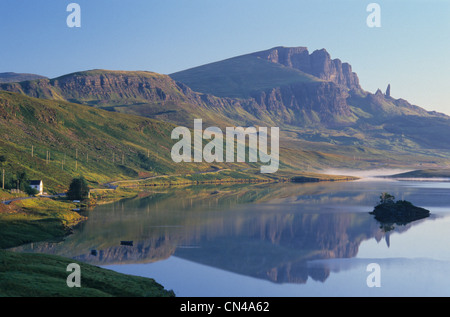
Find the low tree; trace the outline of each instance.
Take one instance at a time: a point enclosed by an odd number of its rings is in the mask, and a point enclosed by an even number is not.
[[[39,192],[38,191],[30,186],[30,180],[26,172],[24,171],[20,171],[16,173],[16,174],[9,178],[8,182],[5,182],[5,188],[8,189],[16,189],[26,193],[29,195],[35,195]]]
[[[392,195],[388,193],[385,192],[380,195],[380,204],[385,204],[394,203],[395,197]]]
[[[29,185],[28,184],[25,188],[25,191],[28,195],[33,196],[37,195],[39,192],[38,190],[34,188]]]
[[[68,190],[67,195],[70,200],[81,200],[89,197],[89,187],[86,180],[85,181],[84,177],[80,176],[81,177],[75,178],[73,179],[70,185]]]

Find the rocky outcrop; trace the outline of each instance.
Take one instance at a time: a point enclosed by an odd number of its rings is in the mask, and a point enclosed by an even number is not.
[[[424,208],[418,207],[407,201],[401,200],[394,202],[387,202],[378,204],[370,214],[374,215],[376,220],[385,225],[388,224],[394,224],[403,225],[413,221],[429,217],[430,211]]]
[[[65,100],[80,103],[88,102],[92,101],[96,104],[108,103],[117,104],[130,104],[140,101],[160,102],[165,101],[177,101],[184,100],[175,82],[165,75],[148,72],[132,72],[112,71],[95,70],[91,71],[81,72],[66,75],[51,80],[45,79],[0,85],[0,89],[3,90],[22,93],[32,97]]]
[[[183,125],[192,124],[194,117],[202,117],[207,125],[218,124],[222,126],[276,125],[281,127],[287,125],[333,128],[368,122],[375,125],[385,124],[393,133],[400,128],[385,121],[393,118],[398,123],[397,117],[414,116],[420,117],[438,116],[403,100],[390,98],[390,86],[384,94],[380,89],[374,94],[366,92],[361,89],[357,75],[353,73],[350,65],[337,59],[332,59],[326,50],[317,50],[310,54],[306,47],[278,47],[268,50],[254,53],[214,63],[214,67],[206,65],[198,67],[193,73],[187,69],[183,74],[200,83],[206,90],[211,85],[217,88],[214,81],[227,88],[232,83],[231,87],[224,96],[219,97],[208,91],[199,92],[192,89],[190,85],[175,80],[170,76],[144,71],[121,71],[95,70],[73,73],[53,79],[44,79],[15,83],[0,84],[0,89],[25,94],[32,97],[60,100],[100,107],[108,110],[134,114]],[[245,94],[238,98],[231,96],[235,85],[237,90],[244,86]],[[254,71],[263,78],[255,78]]]
[[[92,71],[72,74],[52,80],[52,85],[58,88],[66,99],[89,100],[117,103],[133,103],[137,100],[147,100],[153,102],[162,102],[182,100],[182,96],[178,93],[176,84],[167,76],[149,72],[131,72],[109,71]]]
[[[323,80],[334,82],[336,84],[347,87],[349,89],[361,89],[358,77],[356,73],[352,72],[352,68],[350,64],[346,63],[342,63],[339,59],[331,59],[330,55],[325,49],[317,50],[310,54],[306,47],[277,47],[269,50],[255,53],[253,55],[282,65],[300,70]]]
[[[253,97],[256,101],[257,105],[272,116],[278,119],[280,123],[299,125],[311,125],[321,124],[329,126],[351,123],[356,119],[346,101],[348,94],[346,90],[339,86],[331,82],[320,82],[312,84],[294,84],[276,88],[266,91],[255,93]],[[248,111],[253,112],[250,108]]]
[[[53,99],[57,100],[62,98],[55,93],[54,88],[51,83],[49,79],[37,79],[39,80],[26,81],[18,83],[6,83],[0,84],[0,90],[10,91],[27,95],[27,96],[36,98]]]

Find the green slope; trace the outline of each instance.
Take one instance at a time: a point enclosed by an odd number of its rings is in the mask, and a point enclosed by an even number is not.
[[[97,69],[68,74],[54,79],[43,79],[17,83],[0,84],[0,90],[15,92],[42,99],[58,100],[87,105],[111,111],[142,116],[179,124],[185,126],[192,126],[194,118],[201,118],[210,125],[229,126],[237,120],[243,123],[250,121],[254,122],[258,120],[243,109],[245,105],[236,100],[224,99],[209,95],[207,96],[193,91],[188,87],[171,79],[169,76],[151,72],[141,71],[118,71]]]
[[[133,276],[122,274],[95,266],[57,256],[38,254],[21,254],[0,250],[0,297],[7,297],[171,297],[175,296],[174,291],[169,291],[152,279]],[[79,265],[81,274],[80,287],[68,287],[66,281],[71,272],[66,270],[70,263],[75,263]]]
[[[225,127],[232,126],[277,126],[281,128],[281,157],[283,169],[299,169],[303,171],[340,167],[403,166],[427,164],[431,167],[448,163],[450,143],[446,137],[450,130],[450,118],[442,114],[426,111],[401,99],[394,99],[380,92],[373,94],[359,90],[350,90],[331,82],[320,80],[297,69],[268,61],[253,54],[249,54],[179,72],[168,76],[150,72],[95,70],[73,73],[53,79],[43,79],[20,83],[0,84],[0,89],[16,92],[33,97],[83,104],[113,112],[141,116],[192,128],[194,118],[203,118],[204,127],[213,126]],[[169,158],[156,151],[155,162],[163,165],[155,169],[161,173],[176,173],[181,167],[172,165]],[[127,177],[141,173],[136,162],[134,167],[126,166],[122,172],[114,172],[117,168],[110,169],[112,174]],[[127,123],[120,129],[117,122],[112,132],[103,124],[100,131],[120,135],[127,129]],[[145,154],[147,148],[153,149],[154,143],[148,144],[139,143],[140,151]],[[85,124],[93,129],[99,130],[94,119]],[[199,166],[184,168],[191,172],[209,167]],[[136,139],[143,137],[129,135],[127,141],[134,144]],[[170,140],[166,138],[162,143],[169,149]],[[110,146],[109,155],[111,160],[114,147]],[[25,142],[29,152],[30,142]],[[121,159],[121,151],[115,154]],[[220,97],[226,95],[240,98]],[[165,137],[171,136],[167,130]],[[40,154],[45,159],[45,151]],[[104,155],[109,152],[103,149]],[[254,98],[244,98],[250,95]]]
[[[171,157],[171,148],[177,141],[171,139],[171,133],[176,126],[170,123],[133,115],[107,111],[88,106],[61,101],[32,98],[16,93],[0,91],[0,156],[7,158],[2,167],[6,170],[6,181],[20,172],[26,172],[30,179],[43,179],[46,192],[50,193],[66,191],[73,177],[83,175],[90,183],[92,187],[97,187],[104,183],[121,180],[154,179],[155,183],[196,182],[239,179],[249,180],[286,178],[304,171],[305,161],[312,162],[317,154],[323,157],[317,164],[329,163],[336,157],[323,155],[316,151],[304,151],[300,149],[291,149],[281,144],[280,149],[280,171],[274,175],[261,175],[258,163],[174,163]],[[340,157],[339,161],[345,165],[346,157]],[[302,160],[292,160],[292,157],[303,158]]]
[[[170,77],[187,85],[195,91],[206,93],[221,97],[245,98],[250,97],[252,92],[261,91],[275,87],[283,86],[291,84],[304,83],[321,82],[322,80],[296,69],[287,67],[267,61],[253,55],[245,55],[205,65],[170,74]]]
[[[43,179],[48,190],[65,190],[72,177],[82,174],[93,183],[101,183],[113,180],[200,171],[210,169],[209,164],[176,164],[171,159],[170,150],[174,141],[169,137],[175,125],[142,117],[111,112],[61,101],[37,99],[10,92],[0,92],[0,155],[6,156],[6,161],[3,165],[6,171],[6,178],[24,170],[31,179]],[[50,157],[47,161],[47,151]]]

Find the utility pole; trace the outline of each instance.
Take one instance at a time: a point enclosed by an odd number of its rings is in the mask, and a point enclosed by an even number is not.
[[[124,154],[122,154],[122,165],[124,165]]]
[[[34,157],[34,147],[32,144],[31,156]]]
[[[4,189],[5,181],[5,175],[4,162],[6,161],[6,157],[3,155],[0,156],[0,160],[2,171],[2,189]]]

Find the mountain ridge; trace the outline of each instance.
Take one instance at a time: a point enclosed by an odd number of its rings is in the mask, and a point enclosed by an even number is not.
[[[315,50],[310,54],[306,47],[286,47],[280,46],[264,51],[257,52],[250,54],[270,61],[276,63],[292,68],[297,69],[326,81],[331,81],[339,85],[343,85],[349,89],[362,89],[359,83],[359,79],[356,73],[352,71],[352,66],[348,63],[342,63],[340,59],[331,59],[330,55],[325,49]]]
[[[380,150],[395,153],[405,165],[412,155],[416,157],[415,162],[433,157],[437,163],[445,160],[450,149],[450,142],[443,137],[450,132],[450,116],[430,111],[378,91],[374,94],[363,90],[360,86],[357,74],[351,71],[351,65],[332,58],[325,50],[318,50],[310,54],[305,47],[292,48],[278,47],[264,51],[252,53],[197,67],[191,78],[208,90],[192,88],[187,80],[180,81],[178,76],[160,74],[147,71],[115,71],[98,69],[72,73],[52,79],[41,79],[18,83],[0,84],[0,90],[12,91],[33,97],[73,102],[107,110],[147,117],[192,128],[194,118],[202,118],[205,125],[222,127],[231,126],[280,126],[283,139],[293,146],[302,146],[306,150],[321,151],[326,148],[330,155],[343,154],[342,149],[347,148],[345,155],[360,156],[361,148],[365,148],[366,153],[376,153]],[[190,76],[191,69],[182,72],[186,79]],[[218,89],[222,91],[217,95],[212,93]],[[314,72],[318,77],[304,71]]]
[[[0,83],[4,83],[19,82],[32,80],[39,79],[47,78],[47,77],[35,74],[27,73],[26,73],[5,72],[0,73]]]

